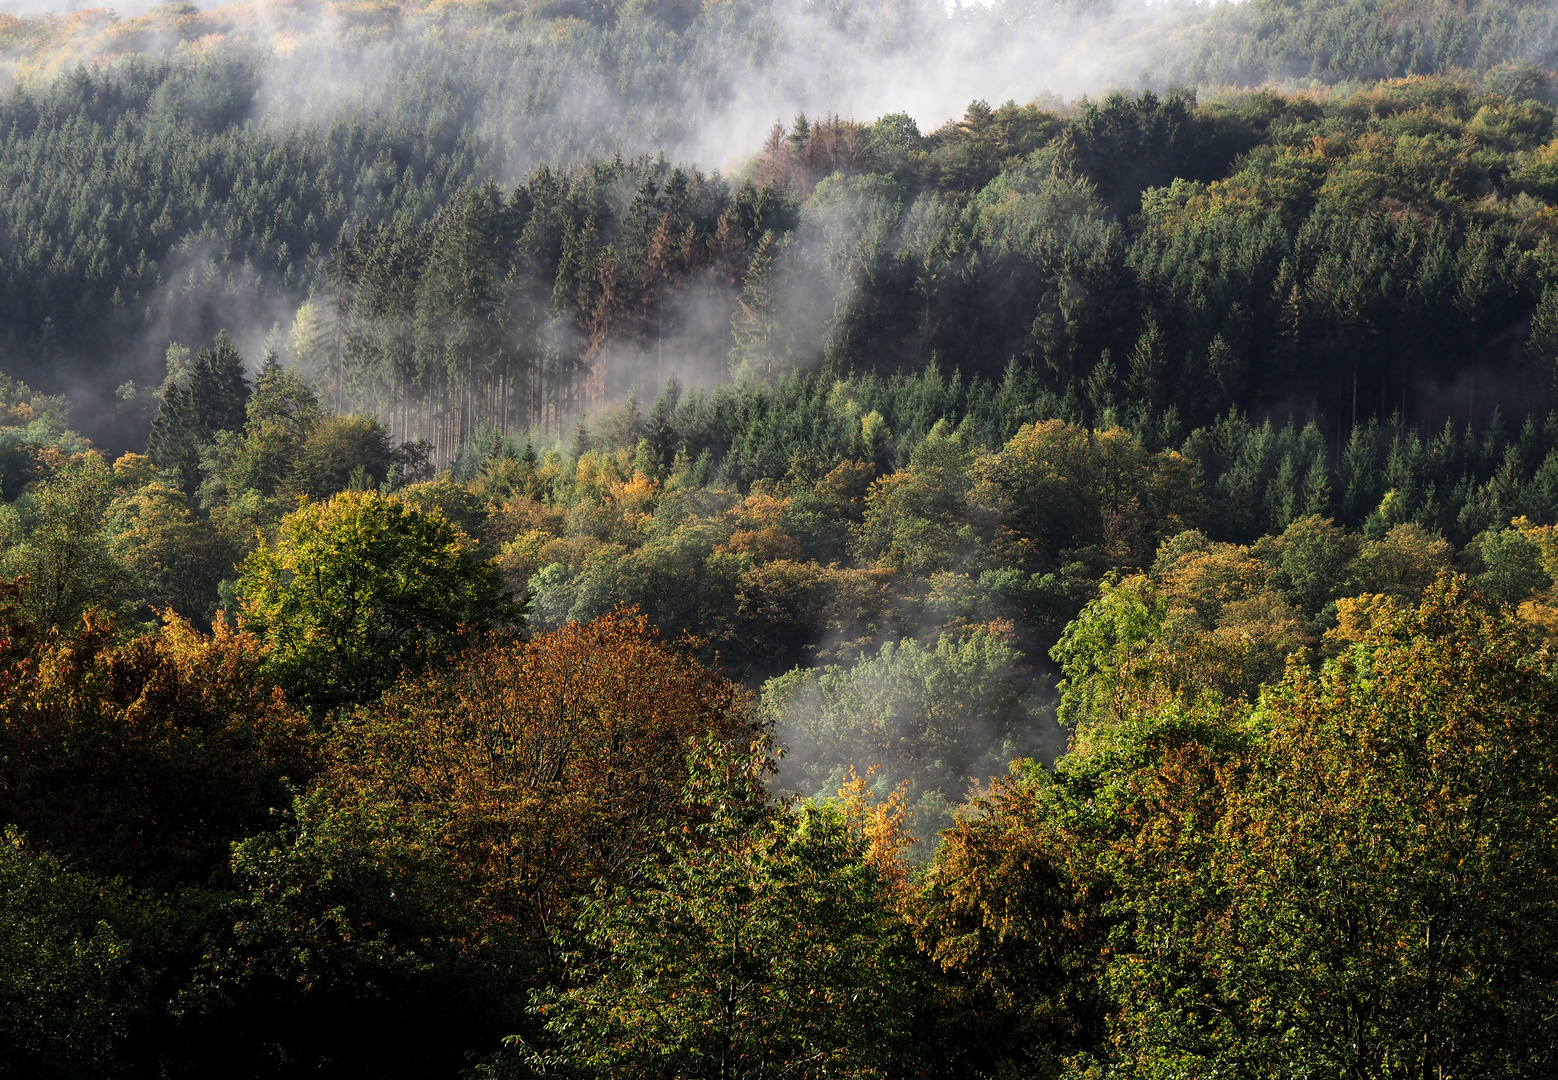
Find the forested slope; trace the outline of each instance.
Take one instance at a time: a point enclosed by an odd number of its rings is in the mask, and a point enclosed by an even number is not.
[[[1146,187],[1225,179],[1241,154],[1364,123],[1394,138],[1401,124],[1318,99],[1281,105],[1227,97],[1226,107],[1086,118],[1075,107],[987,122],[979,108],[947,127],[936,126],[972,97],[1109,88],[1200,86],[1203,101],[1274,80],[1292,88],[1451,72],[1467,92],[1435,131],[1442,144],[1475,118],[1478,93],[1542,99],[1552,46],[1541,5],[1377,8],[1260,4],[1205,8],[970,9],[950,19],[933,7],[823,8],[749,5],[546,7],[234,5],[206,12],[168,4],[140,16],[6,17],[0,41],[17,81],[0,112],[6,369],[48,391],[73,393],[91,432],[127,449],[139,444],[145,417],[115,412],[111,393],[127,381],[156,386],[169,340],[196,347],[224,327],[254,356],[273,326],[288,334],[304,300],[327,289],[330,253],[368,222],[417,231],[462,191],[536,184],[535,166],[594,175],[536,194],[559,229],[572,220],[582,247],[563,260],[560,239],[532,226],[537,251],[498,250],[498,270],[550,319],[556,401],[570,410],[572,370],[604,329],[590,317],[607,244],[619,246],[617,272],[631,295],[656,221],[635,221],[619,243],[614,218],[646,214],[629,193],[588,195],[586,188],[632,188],[645,182],[639,154],[694,161],[733,206],[749,173],[762,191],[775,177],[742,162],[761,147],[775,114],[857,112],[816,140],[795,139],[807,173],[777,220],[743,220],[744,252],[724,240],[720,303],[691,305],[702,332],[677,345],[683,370],[724,371],[731,344],[725,322],[766,229],[827,268],[791,317],[796,362],[923,363],[935,351],[944,365],[995,371],[1034,348],[1026,332],[1044,312],[1034,291],[1054,271],[1032,244],[1057,228],[1093,228],[1073,205],[1066,223],[973,216],[978,194],[1005,168],[1009,187],[1032,186],[1048,167],[1030,156],[1069,129],[1082,155],[1062,163],[1088,182],[1120,238],[1074,236],[1093,253],[1090,299],[1119,303],[1121,282],[1104,249],[1119,247],[1128,292],[1162,266],[1123,254],[1152,241],[1128,220]],[[876,257],[893,263],[900,296],[861,296],[888,323],[917,290],[960,312],[970,297],[1001,304],[1005,323],[936,332],[936,310],[916,341],[881,339],[832,309],[858,307],[839,245],[874,213]],[[1450,182],[1457,200],[1541,192],[1508,179],[1540,131],[1487,147],[1508,160],[1477,162]],[[1110,341],[1082,339],[1084,378],[1107,346],[1121,375],[1149,313],[1166,333],[1177,316],[1132,305]],[[1281,261],[1313,208],[1294,191],[1285,199],[1286,247],[1252,258]],[[812,187],[832,173],[893,177],[887,186],[831,185],[812,203]],[[858,115],[910,107],[931,134]],[[535,350],[535,314],[521,314],[511,347]],[[1472,222],[1440,199],[1431,209],[1456,236]],[[1252,347],[1216,326],[1193,344],[1203,351],[1218,331],[1236,353]],[[698,222],[695,247],[711,249],[717,218]],[[677,248],[691,219],[684,206],[672,214]],[[1420,192],[1368,193],[1417,207]],[[809,329],[833,323],[842,351]],[[711,252],[660,252],[707,265]],[[1383,112],[1409,112],[1421,105],[1394,100]],[[1252,266],[1262,298],[1273,283]]]
[[[1154,1078],[1169,1076],[1546,1077],[1554,1072],[1558,571],[1558,124],[1550,9],[1537,5],[1248,3],[1199,7],[445,3],[166,5],[136,16],[0,17],[0,52],[17,80],[0,114],[0,1074],[43,1077]]]
[[[1222,428],[1241,448],[1215,487],[1179,452],[1150,450],[1124,430],[1029,421],[1033,387],[950,384],[936,375],[822,383],[796,376],[771,391],[610,411],[566,454],[492,439],[467,449],[457,474],[424,481],[373,420],[332,416],[297,378],[272,364],[250,393],[225,342],[190,363],[187,434],[223,399],[244,409],[241,430],[217,430],[189,479],[130,453],[110,465],[59,427],[60,406],[12,387],[6,436],[21,493],[6,506],[4,680],[0,684],[0,809],[9,830],[0,864],[0,1061],[27,1075],[435,1075],[718,1076],[732,1053],[804,1076],[1160,1075],[1164,1068],[1342,1068],[1383,1079],[1403,1060],[1480,1076],[1544,1076],[1550,1059],[1553,757],[1551,635],[1558,631],[1558,543],[1553,526],[1505,514],[1521,443],[1459,435],[1393,444],[1389,465],[1357,479],[1431,494],[1418,505],[1389,489],[1356,529],[1325,485],[1303,487],[1294,456],[1325,441],[1304,429]],[[719,470],[712,452],[655,454],[725,415],[739,417]],[[730,479],[791,438],[796,444],[780,478]],[[1452,543],[1425,512],[1439,501],[1458,510]],[[1242,543],[1227,505],[1264,515]],[[1499,446],[1511,448],[1501,473],[1480,480]]]

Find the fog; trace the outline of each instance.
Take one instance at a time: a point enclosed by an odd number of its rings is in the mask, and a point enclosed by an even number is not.
[[[136,16],[161,5],[147,0],[122,0],[108,5],[90,0],[0,0],[0,13],[20,16],[71,15],[86,11],[107,9],[119,16]],[[201,4],[194,7],[203,8],[214,6],[209,4]]]
[[[178,72],[145,106],[178,130],[254,135],[259,154],[299,139],[345,159],[375,131],[385,150],[344,178],[343,209],[314,246],[265,263],[215,216],[182,226],[153,254],[157,281],[122,312],[71,311],[80,322],[63,333],[0,340],[0,367],[75,402],[78,427],[112,452],[144,446],[147,401],[170,341],[197,349],[224,328],[253,367],[271,346],[319,382],[327,372],[308,355],[299,312],[318,313],[331,245],[389,206],[414,221],[431,218],[454,190],[489,179],[510,187],[537,167],[648,154],[739,179],[775,123],[787,126],[799,115],[864,120],[902,112],[925,134],[963,115],[971,101],[1034,103],[1060,111],[1108,90],[1163,89],[1194,68],[1192,38],[1213,8],[1193,4],[1000,2],[947,7],[935,0],[449,0],[436,6],[375,0],[258,0],[230,5],[121,3],[110,9],[72,0],[0,0],[0,12],[26,21],[0,23],[0,76],[41,97],[80,71],[129,84],[158,63]],[[886,764],[881,781],[913,780],[917,828],[926,836],[945,821],[946,807],[1018,754],[1052,759],[1066,744],[1046,695],[1012,689],[1050,683],[1049,671],[1019,678],[1019,655],[987,641],[979,655],[937,654],[939,628],[953,623],[939,616],[900,635],[911,644],[870,652],[771,701],[782,738],[795,750],[781,780],[809,793],[826,790],[843,764]],[[652,331],[596,344],[587,405],[599,409],[633,396],[647,403],[668,377],[704,390],[736,376],[763,378],[822,361],[839,312],[871,262],[906,250],[915,216],[934,210],[843,183],[806,207],[784,250],[775,252],[773,294],[785,337],[752,367],[732,373],[732,323],[742,286],[707,269],[688,276]],[[1517,381],[1470,370],[1450,385],[1381,384],[1380,413],[1399,400],[1415,420],[1444,413],[1478,420],[1519,393]],[[555,358],[584,350],[583,330],[557,302],[527,347]],[[891,758],[884,746],[942,741],[962,749],[935,770]],[[547,435],[565,441],[576,422],[571,403],[555,407]],[[994,625],[1004,609],[976,596],[960,617]],[[535,276],[511,282],[513,290],[552,298],[553,283]],[[113,393],[125,381],[141,385],[135,409],[120,409]],[[370,411],[387,403],[347,390],[345,405]],[[637,194],[630,186],[606,195],[620,214]],[[384,334],[410,337],[403,312]]]
[[[328,123],[348,115],[382,112],[417,103],[432,122],[451,109],[501,152],[502,180],[513,180],[534,164],[594,152],[655,153],[729,171],[754,151],[770,124],[801,112],[864,119],[905,111],[926,131],[958,115],[971,100],[1022,102],[1153,83],[1165,25],[1179,18],[1180,8],[1137,2],[1090,8],[1009,4],[948,9],[925,3],[823,5],[802,0],[694,5],[636,0],[613,6],[567,1],[548,4],[443,5],[425,10],[383,2],[321,4],[266,0],[230,5],[3,1],[0,9],[21,16],[81,14],[0,57],[15,78],[36,85],[76,63],[106,64],[132,53],[174,59],[231,52],[254,58],[261,72],[248,119],[264,124]]]
[[[696,4],[681,0],[553,0],[437,5],[260,0],[230,5],[121,3],[110,7],[4,0],[0,10],[31,19],[0,33],[0,75],[38,94],[61,77],[83,68],[113,79],[127,64],[169,62],[182,74],[174,94],[157,107],[176,110],[178,123],[214,131],[237,126],[283,142],[299,131],[331,132],[345,125],[377,124],[394,143],[424,155],[453,153],[456,170],[422,195],[425,216],[459,183],[490,178],[511,186],[535,167],[595,157],[657,155],[735,177],[774,125],[801,114],[869,120],[890,112],[907,112],[925,132],[961,115],[970,101],[1041,100],[1053,108],[1081,94],[1150,84],[1162,27],[1192,10],[1130,2],[1114,8],[1004,3],[951,9],[918,1],[822,4],[797,0]],[[257,364],[260,342],[319,286],[331,239],[297,262],[291,281],[249,263],[250,254],[213,241],[225,224],[213,217],[152,255],[160,277],[134,321],[119,315],[107,341],[86,329],[52,343],[49,362],[24,341],[4,351],[6,368],[79,402],[77,420],[87,435],[128,449],[143,435],[110,405],[114,386],[160,380],[162,355],[171,340],[197,346],[222,327]],[[698,300],[677,340],[657,342],[652,364],[635,355],[616,362],[604,381],[613,397],[655,372],[705,386],[727,372],[726,328],[734,297]],[[385,159],[357,177],[344,229],[370,215],[408,162]]]

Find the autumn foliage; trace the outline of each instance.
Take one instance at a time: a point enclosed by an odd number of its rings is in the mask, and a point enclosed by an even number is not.
[[[0,65],[17,76],[0,107],[0,789],[0,1077],[628,1080],[1542,1080],[1558,1074],[1558,741],[1558,92],[1558,5],[1529,0],[1257,0],[1225,5],[644,0],[295,0],[0,18]],[[1070,37],[1153,51],[1138,81],[1179,90],[988,104],[923,133],[910,115],[803,117],[747,133],[754,158],[715,173],[672,161],[677,146],[710,148],[710,109],[857,82],[911,63],[934,105],[939,57],[999,77],[1006,48]],[[362,70],[384,83],[371,108],[306,108]],[[71,426],[127,451],[114,464]]]
[[[1542,1020],[1558,986],[1551,931],[1558,912],[1558,847],[1550,823],[1558,788],[1557,691],[1550,651],[1529,649],[1529,632],[1505,612],[1488,612],[1464,583],[1447,579],[1428,591],[1420,607],[1384,619],[1360,643],[1317,674],[1296,667],[1249,718],[1256,737],[1247,750],[1218,763],[1214,753],[1179,753],[1142,782],[1144,802],[1170,809],[1143,820],[1134,856],[1121,864],[1138,899],[1137,954],[1117,965],[1124,1009],[1119,1035],[1129,1057],[1162,1056],[1166,1045],[1181,1047],[1182,1060],[1265,1072],[1295,1052],[1347,1075],[1531,1076],[1549,1070],[1555,1048]]]
[[[476,901],[498,918],[529,918],[542,928],[555,927],[574,897],[596,880],[617,878],[669,825],[694,813],[683,800],[688,756],[705,738],[734,751],[747,747],[757,734],[745,691],[658,638],[642,614],[619,612],[527,639],[497,639],[465,653],[451,667],[408,679],[343,725],[327,783],[342,797],[384,800],[427,824],[429,842]]]
[[[264,652],[255,638],[219,622],[208,637],[172,615],[152,633],[123,641],[113,620],[91,615],[74,631],[42,630],[19,619],[17,585],[7,585],[0,694],[0,812],[29,835],[97,872],[146,879],[205,874],[225,865],[231,839],[265,823],[269,811],[291,801],[286,782],[307,783],[318,762],[317,744],[305,721],[263,671]]]
[[[1026,770],[1003,782],[944,841],[915,920],[922,945],[943,972],[951,1016],[992,1030],[991,1041],[959,1044],[986,1066],[1020,1030],[1048,1046],[1055,1062],[1109,1061],[1124,1075],[1284,1075],[1293,1062],[1324,1063],[1334,1076],[1542,1076],[1556,1048],[1538,1017],[1558,990],[1548,931],[1558,910],[1558,850],[1549,824],[1558,787],[1558,747],[1551,720],[1558,705],[1551,654],[1507,608],[1490,610],[1464,580],[1445,576],[1413,608],[1382,614],[1362,639],[1317,672],[1299,662],[1253,706],[1200,686],[1164,690],[1151,674],[1117,685],[1109,709],[1089,720],[1054,773]]]

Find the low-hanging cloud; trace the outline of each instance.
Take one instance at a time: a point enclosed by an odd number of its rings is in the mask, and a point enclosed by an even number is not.
[[[352,128],[376,125],[384,145],[412,149],[421,170],[447,160],[450,175],[411,174],[401,152],[353,168],[344,229],[383,213],[385,190],[397,188],[397,211],[431,215],[459,183],[492,179],[509,186],[541,164],[564,164],[592,157],[659,155],[732,174],[757,151],[772,125],[801,113],[862,118],[905,111],[925,132],[962,113],[970,100],[1025,100],[1150,83],[1152,33],[1179,9],[1131,0],[1116,6],[1000,5],[950,9],[910,0],[873,5],[783,0],[686,5],[667,0],[607,5],[579,0],[424,7],[378,1],[253,0],[231,5],[127,3],[39,25],[37,40],[0,54],[0,68],[39,88],[78,61],[107,68],[135,55],[168,60],[189,73],[190,122],[213,128],[236,124],[280,143],[310,130],[316,139],[350,139]],[[114,348],[125,355],[97,361],[109,385],[152,377],[170,338],[198,339],[224,327],[250,352],[318,286],[331,239],[286,257],[297,265],[288,280],[238,265],[194,292],[176,286],[193,268],[208,276],[217,259],[197,232],[161,255],[168,286],[147,297],[147,316]],[[681,320],[676,341],[657,340],[652,364],[638,350],[612,363],[611,390],[674,370],[697,385],[725,376],[733,296],[698,293]],[[8,10],[28,16],[46,7],[59,16],[85,10],[73,0],[7,0]],[[212,218],[202,229],[220,232],[224,224]]]

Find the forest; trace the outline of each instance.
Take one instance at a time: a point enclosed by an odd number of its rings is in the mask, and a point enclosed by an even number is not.
[[[1171,1077],[1548,1077],[1558,1070],[1558,828],[1558,22],[1546,5],[1256,0],[1211,6],[552,2],[284,2],[0,16],[0,489],[0,1076],[89,1077],[1156,1080]]]

